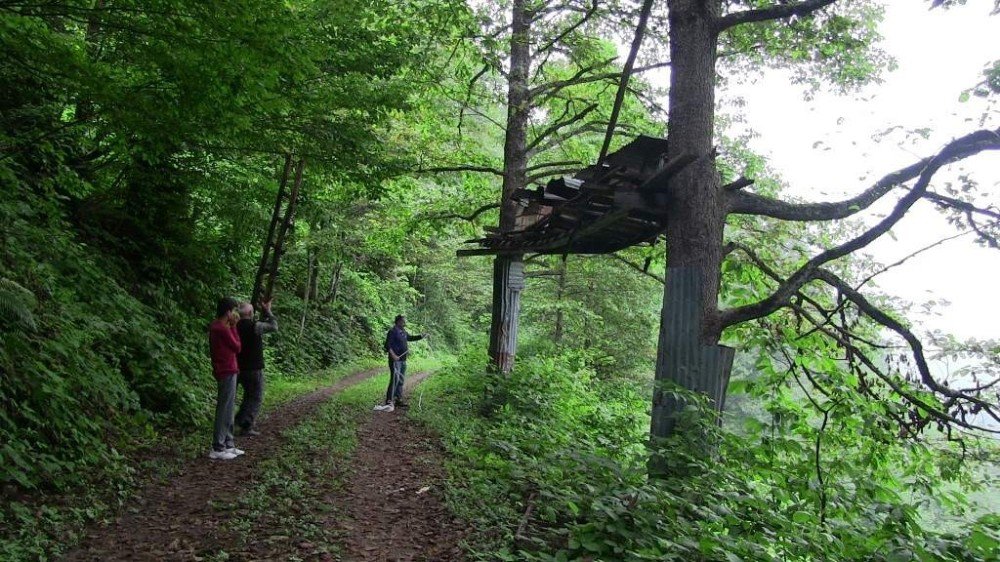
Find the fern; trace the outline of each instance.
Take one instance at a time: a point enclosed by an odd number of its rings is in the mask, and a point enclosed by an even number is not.
[[[5,328],[12,322],[14,326],[33,330],[37,329],[33,310],[37,304],[37,299],[31,291],[14,281],[0,276],[0,317],[7,319],[1,326]]]

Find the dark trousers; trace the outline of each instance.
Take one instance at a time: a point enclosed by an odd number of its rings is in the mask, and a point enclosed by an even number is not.
[[[263,370],[251,370],[249,371],[241,371],[238,376],[238,382],[243,388],[242,400],[238,411],[235,416],[235,425],[245,430],[252,429],[261,407],[264,390],[264,377]]]
[[[402,397],[402,392],[405,380],[406,366],[406,360],[394,361],[390,358],[388,362],[390,375],[385,399],[386,403],[393,401],[399,401]]]

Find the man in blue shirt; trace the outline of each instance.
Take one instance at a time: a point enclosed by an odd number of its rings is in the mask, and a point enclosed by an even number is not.
[[[384,404],[376,406],[374,410],[392,412],[396,406],[403,407],[407,406],[402,402],[402,391],[404,383],[406,370],[406,362],[408,354],[408,342],[423,339],[425,334],[410,336],[405,329],[406,322],[404,315],[396,315],[394,325],[387,333],[384,348],[389,357],[390,376]]]

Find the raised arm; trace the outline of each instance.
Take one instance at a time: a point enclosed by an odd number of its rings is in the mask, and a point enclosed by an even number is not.
[[[278,325],[275,317],[271,309],[271,300],[261,303],[262,313],[261,320],[257,321],[254,326],[255,331],[257,335],[262,335],[267,333],[276,332],[278,329]]]

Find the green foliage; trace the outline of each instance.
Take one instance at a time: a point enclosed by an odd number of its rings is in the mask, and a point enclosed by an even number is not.
[[[601,377],[610,378],[621,372],[647,368],[655,359],[655,331],[663,291],[662,284],[607,256],[569,256],[564,262],[561,257],[535,260],[529,267],[527,294],[531,295],[523,304],[524,325],[521,347],[526,354],[557,354],[562,350],[576,350]],[[627,253],[629,263],[641,265],[640,248]],[[614,279],[612,291],[608,279]]]
[[[16,282],[6,278],[0,278],[0,315],[11,320],[12,326],[5,326],[6,329],[20,329],[34,330],[36,326],[33,310],[38,303],[33,293]]]
[[[330,495],[341,492],[350,456],[356,444],[356,431],[362,416],[370,411],[371,400],[383,383],[381,379],[373,378],[343,391],[324,404],[305,422],[285,433],[285,441],[280,452],[262,462],[252,488],[228,504],[216,506],[221,512],[234,515],[227,519],[226,526],[238,532],[243,543],[232,547],[241,547],[253,542],[265,541],[274,552],[294,551],[296,545],[306,541],[315,545],[315,556],[337,552],[337,532],[332,526],[320,524],[331,515]],[[283,529],[278,536],[260,536],[259,528]]]
[[[647,388],[638,383],[600,384],[574,355],[522,358],[509,379],[481,373],[482,358],[471,354],[427,382],[425,399],[436,404],[416,413],[440,432],[451,455],[449,502],[476,530],[469,542],[475,560],[955,560],[988,559],[996,555],[997,519],[988,515],[962,534],[936,534],[920,526],[916,500],[902,497],[902,489],[914,486],[914,473],[928,470],[929,451],[883,441],[879,451],[865,447],[857,426],[827,427],[823,454],[840,462],[826,463],[825,484],[816,485],[811,440],[818,428],[803,423],[798,430],[784,431],[757,426],[748,432],[732,433],[709,426],[678,434],[657,451],[668,464],[667,476],[650,481],[646,475]],[[802,408],[786,395],[768,408],[790,420],[801,419]],[[822,485],[828,497],[825,511],[818,508],[816,498]],[[716,446],[715,454],[704,455],[705,437]],[[904,457],[911,472],[898,472]],[[692,415],[692,423],[709,416]],[[927,480],[941,476],[927,471]]]
[[[305,227],[292,234],[276,305],[283,329],[268,344],[270,374],[303,380],[316,368],[342,364],[375,351],[393,314],[411,311],[421,298],[408,274],[420,260],[403,251],[408,233],[390,209],[377,208],[377,198],[392,195],[390,177],[406,163],[405,151],[392,151],[382,137],[410,102],[415,80],[425,79],[424,54],[440,49],[434,38],[451,31],[452,2],[257,2],[85,3],[70,1],[0,7],[0,230],[0,309],[6,320],[0,331],[0,481],[4,498],[0,558],[36,558],[53,549],[51,535],[38,529],[71,527],[116,505],[134,482],[129,455],[168,432],[208,427],[213,389],[204,333],[217,297],[248,293],[277,189],[276,171],[286,150],[304,156],[308,162],[301,215],[321,230],[325,209],[341,221],[313,242]],[[323,289],[330,287],[333,266],[343,266],[338,295],[312,292],[304,337],[298,335],[308,277],[303,266],[309,253],[319,255]],[[357,202],[374,207],[363,225],[350,209]],[[468,335],[459,324],[451,324],[455,343]],[[73,496],[90,498],[91,506],[77,510]],[[450,248],[426,256],[440,262]],[[444,285],[430,273],[427,285]]]
[[[853,0],[835,3],[808,16],[740,25],[726,31],[720,40],[720,49],[737,56],[720,59],[723,68],[729,68],[736,77],[754,74],[762,68],[784,68],[789,70],[797,82],[806,83],[817,89],[823,81],[841,89],[851,89],[878,79],[882,72],[893,67],[893,61],[879,46],[878,24],[881,20],[883,8],[870,0]],[[741,2],[730,4],[730,11],[766,8],[778,4],[774,2]]]

